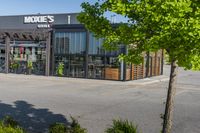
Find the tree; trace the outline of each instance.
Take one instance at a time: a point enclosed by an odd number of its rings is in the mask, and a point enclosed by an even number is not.
[[[78,17],[79,21],[85,25],[85,27],[95,34],[98,38],[105,38],[104,44],[105,48],[110,49],[116,48],[119,44],[125,44],[129,49],[128,55],[121,56],[124,60],[128,62],[137,63],[141,62],[142,56],[142,52],[146,51],[150,52],[155,51],[162,49],[166,50],[169,55],[169,59],[171,63],[171,69],[166,104],[163,125],[162,133],[169,133],[171,132],[174,101],[176,87],[176,83],[178,67],[179,66],[183,67],[187,69],[191,69],[193,65],[192,64],[194,61],[194,57],[200,55],[200,4],[199,0],[102,0],[92,5],[87,2],[81,4],[83,11]],[[121,23],[114,27],[111,22],[106,18],[104,14],[109,11],[123,16],[128,19],[128,23]]]

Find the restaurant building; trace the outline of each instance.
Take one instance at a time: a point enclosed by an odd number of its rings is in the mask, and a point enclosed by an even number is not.
[[[7,16],[0,16],[0,72],[3,73],[30,74],[52,76],[58,76],[58,69],[61,69],[58,64],[63,64],[63,76],[66,77],[83,78],[98,79],[117,80],[122,81],[139,79],[163,74],[163,51],[161,50],[155,53],[144,53],[144,60],[141,65],[127,64],[118,60],[118,55],[122,53],[127,54],[127,46],[121,45],[118,51],[107,51],[102,48],[103,39],[98,39],[94,37],[92,33],[85,29],[84,25],[80,24],[76,18],[79,13],[66,14],[37,14],[29,15]]]

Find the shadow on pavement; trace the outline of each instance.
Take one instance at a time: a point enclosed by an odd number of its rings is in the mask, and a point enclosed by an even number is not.
[[[49,125],[50,125],[56,122],[60,122],[68,124],[68,122],[66,118],[63,115],[59,114],[54,114],[47,109],[38,109],[34,108],[34,105],[30,104],[25,101],[16,101],[15,103],[14,101],[14,106],[0,102],[0,119],[7,115],[12,116],[15,120],[19,122],[21,126],[31,133],[45,133],[48,131]]]

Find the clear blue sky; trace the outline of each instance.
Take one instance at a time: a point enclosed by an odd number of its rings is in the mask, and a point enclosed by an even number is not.
[[[0,0],[1,4],[0,5],[0,16],[11,15],[18,15],[31,14],[35,14],[39,13],[43,14],[48,13],[46,14],[55,13],[76,13],[81,11],[80,3],[88,1],[86,2],[94,3],[98,1],[99,0]],[[117,22],[125,20],[122,17],[116,16]],[[110,19],[111,14],[107,14],[106,16]]]
[[[0,15],[14,15],[25,14],[44,13],[67,13],[80,12],[81,10],[80,4],[85,1],[87,1],[93,3],[97,1],[98,0],[0,0],[1,4],[0,5]]]

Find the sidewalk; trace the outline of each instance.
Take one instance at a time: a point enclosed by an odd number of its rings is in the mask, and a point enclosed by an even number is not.
[[[157,76],[148,78],[141,79],[130,81],[128,81],[124,82],[128,85],[146,85],[155,83],[160,82],[168,81],[169,79],[169,77],[164,75],[159,75],[161,76]]]
[[[0,73],[0,80],[12,79],[15,80],[21,80],[25,81],[32,80],[39,80],[57,82],[63,82],[68,83],[66,82],[83,83],[87,83],[85,84],[94,83],[100,84],[117,85],[145,85],[152,84],[158,82],[168,81],[169,79],[169,77],[164,75],[158,76],[147,78],[135,80],[129,81],[116,81],[106,80],[90,79],[76,78],[64,77],[48,76],[50,77],[44,76],[31,75],[15,74],[8,74]]]

